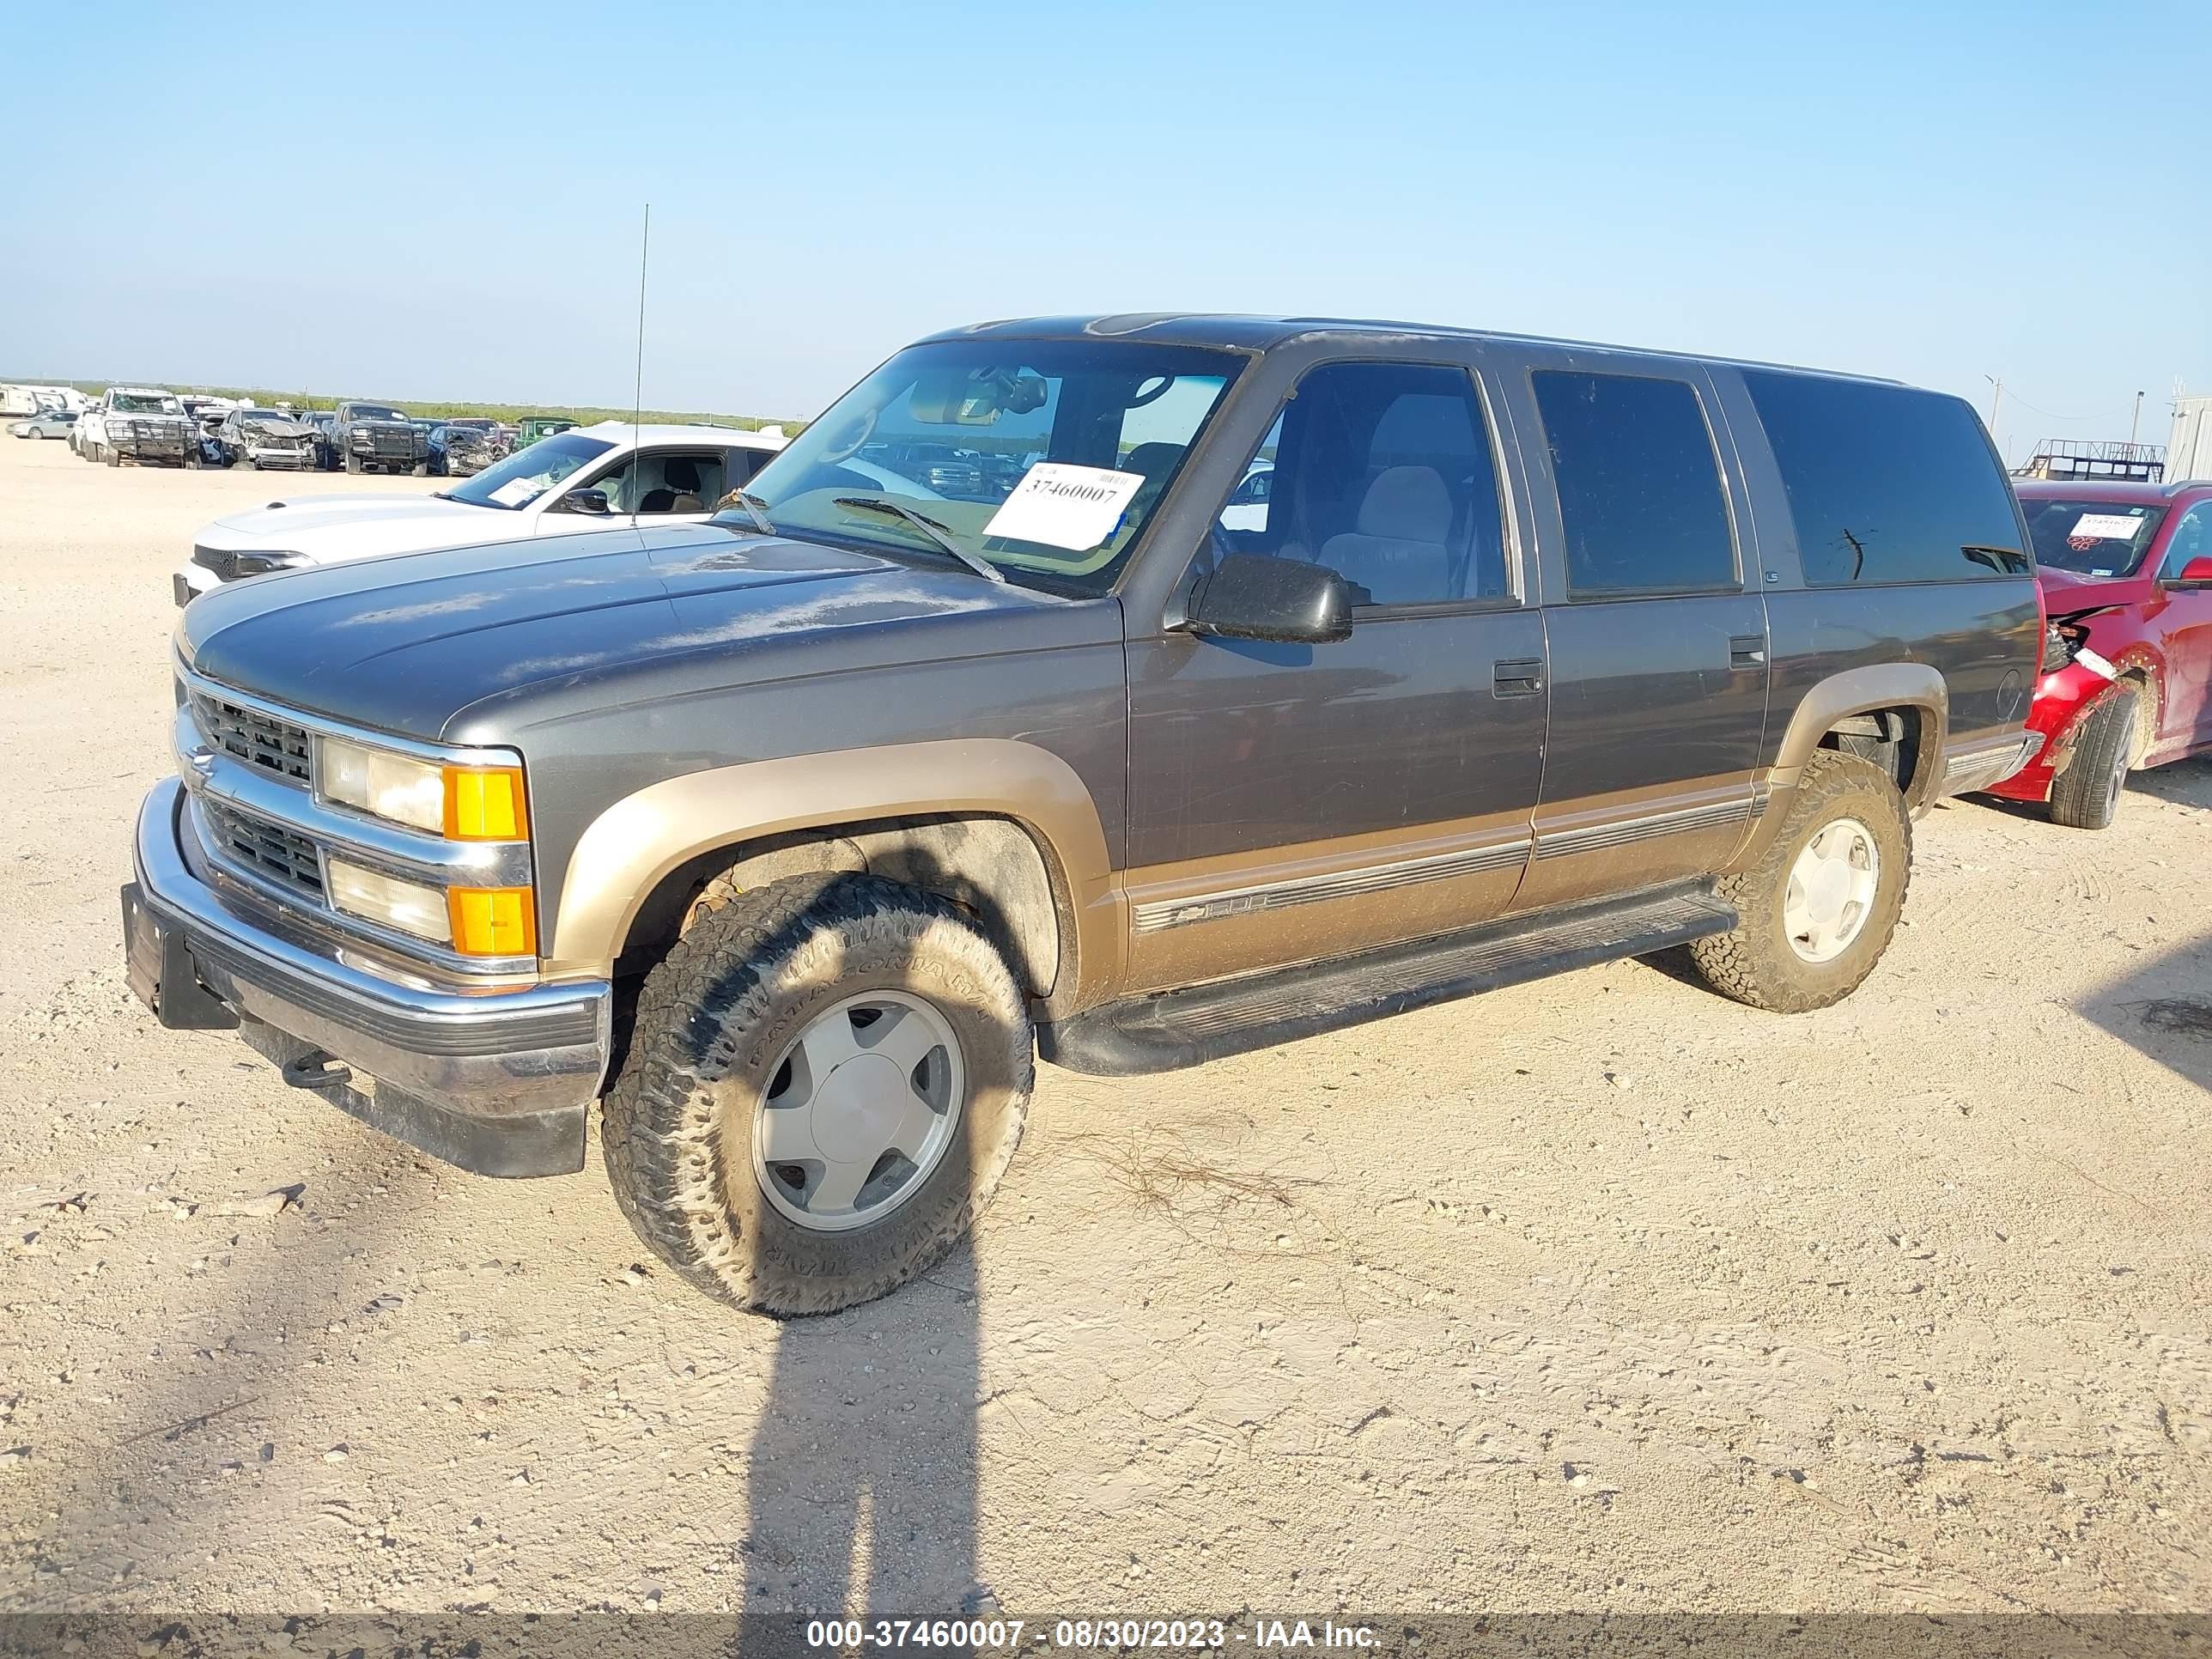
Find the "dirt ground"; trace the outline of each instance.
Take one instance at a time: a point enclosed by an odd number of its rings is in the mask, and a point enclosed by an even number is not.
[[[116,901],[136,803],[167,766],[169,577],[198,526],[227,509],[313,489],[422,490],[424,482],[93,468],[58,445],[0,440],[0,666],[11,769],[0,884],[0,1610],[703,1608],[951,1610],[987,1590],[1012,1613],[1700,1608],[2212,1609],[2212,763],[2139,775],[2114,833],[2086,835],[1981,803],[1923,820],[1906,922],[1879,973],[1845,1006],[1800,1019],[1749,1012],[1655,966],[1626,962],[1176,1076],[1116,1084],[1043,1070],[1027,1143],[974,1243],[923,1283],[846,1316],[782,1326],[712,1306],[651,1264],[611,1204],[596,1151],[577,1176],[503,1184],[445,1169],[293,1091],[230,1036],[161,1032],[127,994]]]

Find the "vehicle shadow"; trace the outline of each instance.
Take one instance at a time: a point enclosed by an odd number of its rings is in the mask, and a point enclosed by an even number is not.
[[[2198,1090],[2212,1093],[2212,934],[2188,940],[2164,951],[2120,978],[2077,1000],[2073,1007],[2082,1018],[2154,1060]]]
[[[739,1559],[744,1575],[744,1613],[738,1650],[746,1656],[807,1653],[804,1620],[824,1616],[949,1619],[996,1610],[977,1578],[979,1360],[978,1273],[970,1239],[963,1236],[945,1257],[891,1296],[831,1316],[778,1323],[766,1399],[745,1459],[746,1513]],[[846,996],[878,988],[922,989],[954,1022],[991,1019],[984,992],[940,959],[880,945],[889,930],[871,930],[867,958],[837,969],[837,991]],[[910,848],[869,872],[952,897],[990,933],[989,908],[946,861]],[[964,1190],[970,1170],[1000,1152],[998,1132],[980,1120],[969,1103],[936,1176]],[[803,1237],[764,1243],[758,1227],[738,1243],[760,1269],[808,1246]],[[705,1069],[715,1051],[716,1020],[693,1019],[682,1063]],[[752,1182],[750,1133],[714,1136],[714,1156],[744,1161],[723,1180]],[[775,935],[750,941],[755,955],[771,957],[807,936],[811,925],[801,913]],[[757,1104],[732,1092],[718,1104],[722,1116]],[[718,993],[710,983],[702,1000],[711,1008]],[[1012,941],[993,938],[1004,957]]]
[[[2130,774],[2128,789],[2176,805],[2203,809],[2212,808],[2212,757],[2198,757]]]

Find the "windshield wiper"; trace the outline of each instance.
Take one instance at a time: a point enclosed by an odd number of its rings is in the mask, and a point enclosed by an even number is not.
[[[833,504],[843,507],[895,515],[928,538],[939,549],[987,580],[1003,585],[1008,580],[1005,574],[988,562],[968,551],[953,540],[946,527],[890,499],[847,496],[833,498]]]
[[[761,533],[772,536],[780,534],[768,515],[765,502],[757,496],[742,489],[732,489],[727,496],[744,510]]]

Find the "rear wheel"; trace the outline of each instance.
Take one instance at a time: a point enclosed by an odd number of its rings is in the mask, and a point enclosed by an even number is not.
[[[641,988],[626,1062],[605,1104],[605,1158],[618,1203],[648,1247],[700,1288],[736,1305],[784,1316],[832,1312],[880,1296],[924,1272],[948,1252],[990,1198],[1020,1139],[1033,1073],[1031,1033],[1020,990],[1002,957],[970,920],[945,900],[874,876],[828,873],[777,880],[699,914]]]
[[[1780,831],[1754,867],[1722,880],[1718,892],[1735,904],[1741,921],[1736,930],[1697,941],[1689,947],[1693,962],[1713,988],[1750,1006],[1780,1012],[1804,1012],[1832,1005],[1850,993],[1874,969],[1894,930],[1910,880],[1911,821],[1902,796],[1882,768],[1854,754],[1820,750],[1808,765]]]
[[[2090,830],[2106,829],[2114,822],[2133,754],[2138,726],[2138,692],[2131,686],[2116,690],[2094,708],[2083,720],[2067,767],[2053,781],[2048,807],[2052,821],[2063,826]]]

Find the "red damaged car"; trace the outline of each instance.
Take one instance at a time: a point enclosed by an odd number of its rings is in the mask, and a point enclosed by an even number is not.
[[[2033,761],[1988,793],[2015,800],[2048,801],[2054,822],[2098,830],[2112,823],[2127,773],[2212,750],[2212,482],[2153,484],[2077,481],[2022,482],[2015,486],[2031,534],[2049,626],[2028,725],[2046,738]]]

